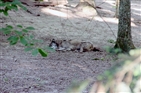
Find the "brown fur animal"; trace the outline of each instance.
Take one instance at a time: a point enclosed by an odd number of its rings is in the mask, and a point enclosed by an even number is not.
[[[89,42],[81,42],[80,47],[80,51],[78,52],[80,52],[93,51],[94,47],[92,46],[94,45]]]
[[[81,52],[94,51],[100,51],[100,50],[94,47],[92,43],[88,42],[83,42],[76,40],[70,40],[66,41],[68,40],[63,40],[61,44],[61,48],[65,50],[65,51],[69,50]]]
[[[100,50],[94,47],[92,43],[88,42],[83,42],[76,40],[63,40],[55,41],[57,40],[52,40],[52,44],[50,44],[50,47],[53,47],[53,45],[58,46],[54,48],[57,50],[62,51],[76,51],[80,52],[95,51],[100,51]],[[54,43],[56,44],[53,44]]]

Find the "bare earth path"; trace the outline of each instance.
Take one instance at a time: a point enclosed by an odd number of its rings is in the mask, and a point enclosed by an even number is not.
[[[22,46],[18,45],[10,47],[6,45],[8,45],[6,40],[8,36],[3,36],[0,32],[0,89],[0,93],[63,93],[73,80],[84,80],[88,78],[92,78],[95,82],[97,76],[105,70],[111,67],[112,61],[113,61],[111,56],[108,56],[106,52],[87,52],[83,53],[67,52],[54,52],[49,54],[47,58],[43,58],[39,56],[35,57],[29,53],[25,53]],[[54,38],[73,39],[78,39],[93,42],[94,46],[102,48],[104,46],[111,46],[115,45],[106,41],[111,40],[116,40],[117,28],[117,19],[114,18],[114,0],[96,0],[96,4],[103,8],[98,10],[102,18],[96,15],[94,18],[90,17],[87,17],[83,15],[75,15],[70,12],[71,8],[65,7],[61,8],[57,8],[58,10],[52,7],[28,7],[37,13],[40,13],[40,16],[36,16],[28,13],[24,11],[20,10],[17,12],[10,12],[10,17],[5,17],[2,15],[0,15],[0,26],[3,27],[7,24],[13,25],[13,21],[16,24],[21,24],[24,26],[32,26],[36,28],[34,33],[36,37],[41,38],[45,41],[45,45],[48,45],[50,39]],[[136,0],[137,1],[132,1],[132,34],[134,43],[136,47],[141,47],[141,6],[140,1]],[[69,4],[76,5],[73,1],[78,2],[78,0],[70,0]],[[103,23],[103,19],[108,23],[111,27],[112,31],[110,29],[104,21]],[[100,60],[92,60],[96,58]],[[87,91],[83,93],[88,93]],[[105,1],[105,3],[101,2]]]

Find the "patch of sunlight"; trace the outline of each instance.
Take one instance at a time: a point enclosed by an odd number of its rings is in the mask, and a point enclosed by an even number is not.
[[[139,8],[132,8],[132,9],[137,11],[141,11],[141,9]]]
[[[131,22],[131,26],[136,27],[138,26],[134,23],[132,22]]]
[[[115,1],[111,0],[106,0],[103,2],[106,2],[110,4],[111,5],[115,6]]]
[[[68,18],[70,16],[68,14],[60,11],[50,9],[46,8],[42,8],[41,11],[42,12],[46,14],[51,14],[56,16]]]
[[[118,19],[114,18],[110,18],[104,17],[100,18],[102,17],[96,17],[98,16],[94,17],[95,20],[103,22],[104,21],[112,23],[118,24]]]
[[[141,16],[141,12],[137,13],[134,12],[132,13],[138,16]]]
[[[118,19],[116,18],[112,18],[102,17],[104,18],[98,17],[97,16],[93,18],[96,20],[102,22],[107,21],[105,22],[111,23],[118,24]],[[131,26],[138,27],[132,22],[131,22]],[[133,20],[133,19],[132,18],[132,20]]]

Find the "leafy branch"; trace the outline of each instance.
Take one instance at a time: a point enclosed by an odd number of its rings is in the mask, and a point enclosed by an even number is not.
[[[14,29],[14,27],[10,25],[8,25],[4,28],[1,28],[0,31],[1,32],[6,35],[12,35],[6,40],[8,40],[10,45],[14,45],[18,43],[19,41],[24,47],[25,45],[25,49],[23,50],[27,51],[31,51],[33,56],[34,54],[35,56],[39,53],[44,57],[48,56],[47,55],[47,52],[45,50],[47,49],[43,48],[37,47],[39,43],[42,43],[42,40],[39,40],[35,39],[33,35],[29,35],[29,31],[34,30],[36,30],[32,27],[28,27],[24,28],[23,26],[19,25],[16,26],[16,29]]]
[[[101,93],[99,92],[106,93],[115,93],[119,92],[134,93],[139,93],[141,88],[139,84],[140,84],[141,78],[141,49],[137,49],[135,50],[131,50],[129,53],[129,55],[122,54],[118,55],[124,60],[120,62],[119,62],[113,66],[108,70],[106,71],[101,75],[97,77],[97,81],[95,81],[95,82],[91,89],[89,93]],[[77,90],[77,93],[82,93],[82,90],[84,90],[88,84],[89,82],[88,80],[87,83],[85,79],[85,83],[79,83],[79,85],[77,85],[77,89],[70,87],[69,90],[72,91],[67,93],[73,93],[71,92]],[[84,89],[79,90],[80,86],[81,88],[82,86],[86,86],[82,88]],[[84,82],[83,80],[82,82]]]
[[[29,31],[34,30],[36,30],[32,27],[25,27],[25,28],[21,25],[17,25],[14,27],[10,25],[5,26],[7,27],[1,28],[0,27],[0,32],[1,32],[6,35],[10,35],[10,37],[6,40],[8,40],[10,45],[14,45],[18,43],[19,42],[26,48],[23,50],[27,51],[31,51],[32,55],[36,56],[39,52],[42,57],[47,57],[48,53],[46,51],[50,50],[52,49],[48,47],[44,47],[42,48],[37,45],[40,45],[42,42],[42,40],[40,40],[34,39],[36,38],[32,35],[29,35]],[[27,10],[26,7],[25,8],[19,0],[12,0],[12,2],[9,2],[4,0],[0,0],[0,13],[2,13],[6,16],[10,15],[8,13],[8,11],[15,10],[17,11],[19,6],[21,8],[24,10]]]
[[[26,7],[25,8],[19,0],[14,0],[11,2],[4,2],[4,0],[0,0],[0,13],[2,13],[6,16],[8,16],[8,11],[12,10],[16,10],[17,12],[19,6],[21,8],[24,10],[27,10]]]

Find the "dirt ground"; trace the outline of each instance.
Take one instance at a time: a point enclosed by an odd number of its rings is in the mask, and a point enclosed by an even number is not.
[[[113,60],[112,56],[109,56],[105,51],[101,52],[86,52],[82,53],[68,52],[55,52],[49,53],[48,57],[44,58],[40,56],[34,57],[29,53],[25,53],[22,46],[18,45],[14,46],[10,46],[6,40],[8,36],[4,36],[0,33],[0,89],[0,93],[65,93],[65,89],[70,85],[72,81],[77,80],[84,80],[90,77],[94,82],[97,76],[102,73],[107,69],[111,67]],[[26,7],[35,13],[31,14],[24,11],[20,10],[16,12],[12,11],[9,12],[10,17],[6,17],[1,14],[0,17],[0,26],[3,27],[7,24],[12,25],[21,24],[26,27],[27,26],[32,26],[36,29],[33,34],[38,38],[44,39],[44,44],[48,46],[48,44],[52,38],[59,39],[77,39],[92,42],[94,46],[98,47],[102,49],[105,46],[112,46],[115,44],[107,42],[110,40],[116,40],[118,24],[118,19],[114,18],[115,10],[115,0],[96,0],[96,5],[103,9],[97,9],[99,15],[93,17],[82,14],[77,14],[77,15],[72,12],[73,8],[64,6],[50,7]],[[138,0],[132,0],[131,4],[132,14],[132,33],[133,41],[136,47],[141,47],[141,2]],[[69,5],[76,6],[78,0],[69,0]],[[100,60],[92,60],[96,58]],[[35,15],[40,14],[40,17]],[[86,90],[84,93],[88,93]]]

